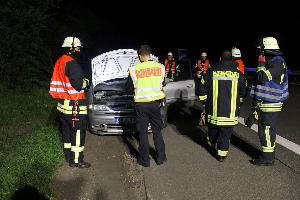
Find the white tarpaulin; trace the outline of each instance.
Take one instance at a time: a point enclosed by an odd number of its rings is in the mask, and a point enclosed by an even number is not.
[[[137,51],[132,49],[118,49],[120,50],[111,51],[100,55],[92,59],[91,63],[92,69],[92,81],[93,87],[102,82],[118,78],[125,78],[129,76],[128,67],[132,67],[140,62],[138,58]],[[151,59],[157,61],[157,57],[151,55]]]

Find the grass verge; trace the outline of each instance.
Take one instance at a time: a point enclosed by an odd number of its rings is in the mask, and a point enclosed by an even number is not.
[[[49,188],[49,184],[53,177],[57,165],[63,160],[62,147],[55,118],[55,107],[56,101],[51,99],[45,86],[44,88],[37,88],[26,91],[20,89],[16,90],[0,88],[0,92],[5,95],[0,100],[0,109],[3,115],[0,120],[0,161],[0,199],[7,199],[14,198],[22,188],[34,188],[37,192],[49,196],[53,196]]]

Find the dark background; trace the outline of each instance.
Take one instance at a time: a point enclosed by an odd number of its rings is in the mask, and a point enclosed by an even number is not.
[[[104,4],[91,1],[79,1],[75,4],[66,1],[61,7],[69,13],[68,9],[81,10],[76,13],[76,17],[81,18],[90,30],[84,29],[78,29],[76,32],[81,35],[85,43],[89,56],[87,57],[92,57],[100,53],[110,50],[122,48],[136,48],[141,44],[147,43],[151,45],[154,53],[163,59],[169,50],[176,54],[177,48],[187,48],[192,59],[197,59],[202,51],[207,51],[209,59],[214,63],[218,61],[221,51],[236,46],[240,48],[247,67],[248,66],[255,66],[257,58],[257,52],[256,48],[258,39],[264,36],[272,36],[277,39],[281,48],[285,55],[288,65],[292,68],[297,68],[297,49],[299,45],[299,23],[296,10],[295,12],[291,3],[282,1],[278,3],[274,1],[266,2],[268,1],[246,3],[242,1],[222,3],[218,1],[197,1],[191,3],[190,1],[182,1],[175,3],[171,1],[163,3],[152,1],[147,1],[133,2],[129,1],[120,3],[113,2]]]
[[[159,56],[161,62],[165,57],[168,51],[172,51],[176,56],[177,48],[188,48],[190,57],[194,63],[202,51],[206,51],[212,64],[217,62],[223,50],[230,49],[234,46],[240,48],[246,67],[255,67],[257,59],[257,40],[264,36],[272,36],[276,38],[281,49],[285,54],[285,58],[290,69],[299,69],[297,60],[300,34],[299,29],[299,12],[295,4],[288,1],[215,1],[211,0],[201,1],[130,1],[60,0],[47,0],[43,1],[31,0],[18,1],[14,0],[6,0],[6,2],[15,2],[12,7],[9,3],[10,15],[2,11],[3,16],[0,27],[4,25],[17,27],[6,34],[12,37],[12,33],[23,32],[28,22],[35,28],[35,24],[43,23],[39,30],[32,29],[37,32],[31,40],[26,38],[16,43],[18,37],[10,39],[17,48],[21,48],[20,44],[29,44],[27,49],[33,49],[30,40],[35,41],[37,36],[50,55],[49,62],[42,64],[48,66],[45,70],[44,77],[50,77],[54,62],[60,54],[60,47],[65,37],[70,36],[77,36],[83,41],[83,61],[85,69],[89,68],[90,59],[100,54],[110,50],[125,48],[137,49],[140,44],[150,44],[155,55]],[[18,9],[22,9],[25,14],[32,17],[32,13],[28,13],[28,6],[40,14],[32,19],[28,18],[27,22],[22,26],[17,26],[25,19],[21,14],[16,21],[14,15]],[[13,64],[9,67],[4,67],[8,61],[15,63],[16,51],[11,49],[11,56],[1,60],[5,64],[0,63],[4,77],[13,75],[5,73],[6,69],[17,65]],[[3,50],[1,56],[6,55],[7,48],[13,46],[7,42],[0,46]],[[33,32],[29,29],[25,33],[29,35]],[[16,71],[25,70],[23,65]],[[21,49],[18,53],[28,52]],[[31,52],[29,59],[34,57]],[[44,21],[40,22],[45,17]]]

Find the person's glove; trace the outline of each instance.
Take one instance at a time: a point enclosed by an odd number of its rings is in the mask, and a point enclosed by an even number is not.
[[[252,126],[258,118],[257,112],[255,110],[250,116],[246,118],[244,122],[247,127],[249,128],[253,127]]]
[[[83,78],[83,82],[82,89],[87,90],[89,87],[89,80],[85,78]]]

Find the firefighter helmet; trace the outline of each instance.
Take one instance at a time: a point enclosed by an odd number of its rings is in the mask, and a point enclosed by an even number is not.
[[[242,56],[241,55],[240,49],[239,49],[235,47],[233,48],[232,49],[232,57],[238,58]]]
[[[172,52],[168,52],[167,56],[168,55],[169,56],[173,56],[173,53]]]
[[[203,57],[207,57],[207,53],[205,52],[204,52],[200,55]]]
[[[264,37],[260,42],[259,46],[258,47],[258,48],[266,50],[278,50],[280,49],[277,41],[274,37]]]
[[[62,47],[72,47],[70,48],[78,47],[82,47],[81,41],[76,37],[66,37],[64,40],[63,45],[62,43]]]

